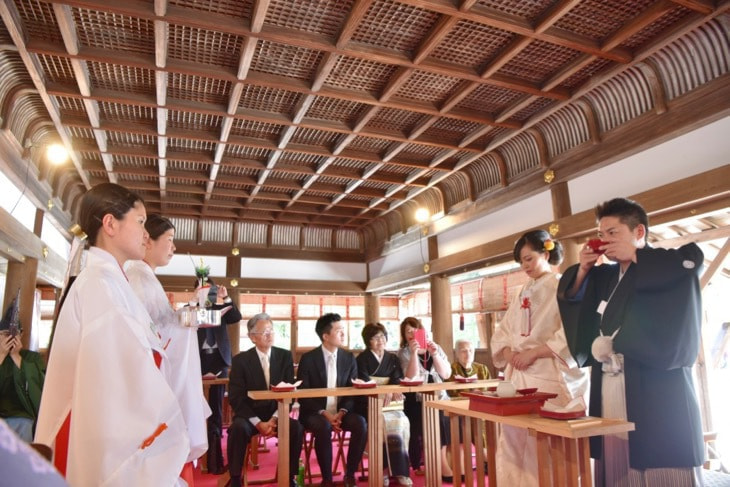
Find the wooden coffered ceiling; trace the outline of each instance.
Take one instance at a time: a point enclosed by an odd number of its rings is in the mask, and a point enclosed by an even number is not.
[[[598,157],[605,144],[615,147],[611,134],[642,117],[665,115],[665,129],[649,129],[646,137],[659,139],[678,127],[702,124],[728,111],[728,1],[700,0],[462,0],[226,0],[87,1],[3,0],[0,6],[0,90],[5,144],[22,149],[57,138],[73,149],[72,164],[54,170],[39,158],[31,159],[39,180],[57,203],[56,217],[71,220],[80,196],[93,184],[111,180],[140,192],[149,210],[185,221],[224,221],[235,224],[289,225],[327,229],[334,248],[341,240],[330,232],[354,232],[360,240],[350,249],[377,245],[413,224],[411,210],[420,205],[447,214],[494,195],[507,203],[544,187],[543,172],[554,167],[559,182],[606,163],[610,156]],[[628,152],[647,143],[627,136],[621,150]],[[704,90],[705,103],[688,103],[681,98]]]

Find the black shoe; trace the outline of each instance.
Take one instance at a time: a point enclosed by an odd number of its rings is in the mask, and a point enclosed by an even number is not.
[[[356,487],[357,485],[356,479],[353,477],[347,477],[347,475],[344,479],[343,487]]]
[[[453,475],[451,476],[446,476],[442,475],[442,480],[444,483],[448,483],[453,484]]]

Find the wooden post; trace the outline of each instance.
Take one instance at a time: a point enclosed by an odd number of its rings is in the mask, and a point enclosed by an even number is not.
[[[371,293],[366,293],[364,298],[365,316],[365,324],[376,323],[380,321],[380,314],[379,297]]]
[[[453,355],[453,334],[451,314],[451,303],[450,286],[448,278],[439,276],[430,276],[432,330],[433,340],[443,348],[450,360]]]

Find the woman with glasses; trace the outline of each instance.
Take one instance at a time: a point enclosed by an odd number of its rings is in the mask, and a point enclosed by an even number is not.
[[[410,435],[410,427],[408,419],[400,406],[396,404],[403,400],[403,393],[390,393],[385,395],[383,412],[386,444],[386,460],[390,470],[390,475],[396,477],[399,485],[413,485],[409,476],[409,461],[407,449]],[[363,329],[362,335],[366,350],[359,354],[356,360],[358,367],[358,378],[367,381],[372,379],[381,385],[388,384],[398,384],[403,376],[399,361],[396,355],[385,350],[388,337],[386,328],[380,323],[366,325]],[[367,418],[368,411],[367,396],[358,396],[355,411]],[[388,486],[389,480],[387,474],[384,478],[384,484]]]

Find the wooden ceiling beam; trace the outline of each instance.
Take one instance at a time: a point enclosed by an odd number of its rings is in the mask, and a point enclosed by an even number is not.
[[[714,10],[714,6],[712,1],[708,0],[671,0],[674,4],[682,6],[695,11],[703,15],[707,15],[711,14]]]
[[[566,47],[621,63],[625,63],[631,61],[631,54],[622,49],[615,49],[605,52],[592,40],[586,37],[552,28],[543,29],[539,32],[525,20],[512,15],[508,15],[488,8],[476,6],[467,11],[461,11],[449,2],[438,0],[399,0],[399,2],[443,14],[489,26],[538,40]],[[558,9],[558,14],[563,15],[567,12],[563,9]],[[550,12],[544,22],[550,23]]]
[[[660,1],[650,5],[648,9],[624,24],[620,29],[603,42],[602,47],[603,50],[611,50],[618,46],[627,39],[636,34],[676,7],[670,1]]]
[[[535,33],[540,34],[544,33],[547,29],[551,27],[559,20],[571,10],[580,3],[581,0],[559,0],[542,12],[534,24]]]
[[[240,283],[236,288],[239,292],[246,292],[251,291],[256,293],[279,292],[299,294],[326,294],[349,295],[362,295],[365,291],[366,282],[340,281],[322,281],[307,279],[300,280],[286,279],[244,278],[240,276],[212,276],[217,282],[228,283],[234,278]],[[168,276],[162,275],[158,276],[163,287],[171,292],[194,292],[194,276],[191,272],[191,277],[181,276]],[[297,258],[305,258],[300,255],[306,251],[298,250],[291,250],[290,254],[299,256]],[[262,258],[267,258],[263,255],[257,255]]]
[[[419,112],[429,115],[439,115],[438,109],[431,104],[399,99],[387,101],[376,99],[369,94],[341,88],[331,88],[324,86],[316,92],[309,87],[291,79],[270,74],[252,72],[247,75],[246,84],[271,88],[276,88],[306,95],[314,95],[342,99],[369,105]],[[72,58],[90,62],[97,62],[127,66],[154,71],[155,67],[152,59],[140,58],[126,54],[106,51],[100,48],[85,47],[78,55]],[[204,67],[194,64],[184,69],[180,66],[181,61],[170,61],[165,69],[166,73],[176,73],[205,78],[216,79],[236,83],[234,75],[218,67]],[[71,58],[67,52],[52,43],[35,38],[29,42],[29,49],[31,53],[64,58]],[[447,117],[467,121],[474,121],[478,123],[494,123],[490,119],[473,115],[469,116],[459,112],[441,114]],[[532,85],[516,91],[524,92],[540,96],[546,96],[538,87]],[[156,106],[155,98],[135,93],[140,103]],[[509,78],[502,76],[497,84],[503,88],[511,89]],[[122,96],[117,98],[120,103],[128,104],[130,98],[134,99],[133,94],[126,93]],[[205,108],[205,112],[225,113],[225,108],[221,105],[214,108]],[[57,91],[65,90],[68,96],[78,96],[78,93],[70,91],[65,87],[51,86]],[[479,83],[484,81],[480,76],[473,74],[463,78]],[[106,90],[94,89],[89,96],[94,99],[100,96]],[[198,104],[203,105],[198,102],[189,107],[181,106],[180,111],[203,110],[193,108]],[[515,128],[520,124],[513,122],[504,122],[497,125]],[[558,96],[547,96],[559,100],[566,100],[569,94],[565,92]],[[443,75],[455,76],[453,69],[445,69]],[[237,110],[236,115],[245,119],[246,111]],[[103,101],[113,101],[114,97],[108,94],[103,97]],[[175,100],[169,97],[168,102],[170,108],[175,107]],[[413,68],[403,67],[406,72]],[[282,123],[288,121],[281,118]]]
[[[432,147],[446,148],[450,149],[455,147],[450,145],[431,140],[422,140],[410,138],[394,133],[350,129],[345,126],[335,127],[329,123],[303,118],[296,126],[298,127],[350,135],[382,138],[399,142],[405,142]],[[65,87],[55,85],[48,88],[53,95],[69,98],[80,99],[87,98],[98,101],[129,105],[131,100],[125,99],[126,95],[107,92],[101,97],[99,90],[94,90],[90,97],[83,97],[78,92],[72,91]],[[253,121],[288,127],[294,127],[293,122],[285,119],[279,114],[259,112],[239,109],[233,117],[238,120]],[[167,109],[183,112],[187,112],[226,117],[226,113],[222,107],[216,107],[209,104],[189,102],[185,104],[175,104],[175,100],[170,100],[167,104]],[[100,127],[106,130],[123,131],[147,135],[157,135],[154,127],[138,123],[125,130],[123,123],[100,119]],[[168,131],[167,136],[193,140],[220,142],[220,138],[204,131],[174,129]],[[76,127],[90,129],[94,128],[89,122],[77,117],[67,116],[64,120]],[[424,114],[437,117],[450,115],[436,110]],[[486,119],[482,116],[477,123],[492,124],[496,123],[493,118]],[[138,100],[140,106],[156,106],[149,101]],[[234,143],[240,138],[236,136],[230,136],[227,141]],[[471,153],[478,150],[465,147],[460,148]],[[505,123],[512,128],[518,128],[515,124]],[[470,117],[461,117],[470,121],[476,121]]]
[[[335,52],[340,55],[375,61],[393,65],[410,66],[415,64],[410,59],[386,49],[380,49],[370,46],[366,49],[351,45],[343,40],[339,42],[345,45],[340,48],[325,36],[301,31],[293,32],[289,29],[266,25],[259,32],[254,32],[234,18],[208,11],[205,16],[201,16],[187,8],[170,5],[164,18],[170,23],[230,33],[243,37],[253,36],[265,40],[326,52]],[[137,0],[125,2],[125,5],[110,5],[97,0],[64,0],[69,5],[95,10],[115,12],[135,18],[155,20],[154,12],[147,6]],[[489,84],[496,84],[504,87],[504,81],[478,78],[462,67],[423,62],[417,65],[422,70],[446,76],[453,76],[456,72],[459,77],[474,77],[474,81]],[[436,1],[408,0],[398,0],[402,3],[416,3],[418,7],[436,11],[460,19],[464,18],[481,23],[490,23],[490,17],[472,13],[474,9],[468,12],[462,12],[452,7],[442,10]],[[544,33],[536,37],[561,45],[566,43],[578,50],[591,49],[592,43],[585,39],[581,41],[579,36],[572,36],[579,41],[559,35],[551,35]],[[567,95],[559,91],[536,93],[534,87],[518,80],[509,81],[509,89],[564,100]],[[535,35],[531,27],[499,22],[499,28],[512,31],[517,27],[525,34]],[[611,58],[625,59],[613,53],[603,53],[599,50],[598,54]]]

